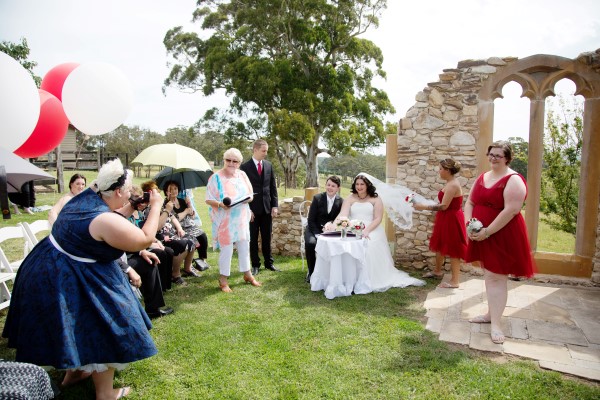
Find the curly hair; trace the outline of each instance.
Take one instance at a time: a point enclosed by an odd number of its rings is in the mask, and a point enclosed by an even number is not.
[[[449,171],[452,175],[454,175],[460,171],[461,167],[461,163],[450,158],[448,158],[441,161],[440,162],[440,166],[445,169]]]
[[[176,186],[179,193],[181,190],[181,188],[179,183],[173,180],[167,180],[163,185],[163,190],[165,194],[166,195],[167,195],[167,191],[169,186],[172,185]]]
[[[351,188],[351,193],[356,194],[357,194],[356,188],[355,185],[357,180],[360,179],[366,184],[367,188],[367,195],[374,198],[379,196],[376,192],[376,188],[373,184],[368,178],[363,175],[359,174],[354,179]]]

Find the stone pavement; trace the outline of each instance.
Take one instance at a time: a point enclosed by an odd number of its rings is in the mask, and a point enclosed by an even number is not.
[[[490,338],[490,324],[470,324],[469,319],[487,312],[487,303],[484,280],[481,276],[463,276],[459,289],[436,289],[428,294],[424,305],[428,319],[426,329],[439,334],[439,340],[466,345],[473,349],[514,355],[538,361],[540,367],[600,382],[600,288],[550,285],[532,281],[508,282],[508,301],[502,320],[503,330],[507,340],[502,344],[494,344]],[[449,274],[443,280],[449,280]]]

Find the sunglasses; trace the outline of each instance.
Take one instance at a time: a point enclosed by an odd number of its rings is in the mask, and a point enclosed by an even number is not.
[[[231,163],[236,164],[240,163],[240,161],[231,159],[224,159],[225,162],[227,162]]]

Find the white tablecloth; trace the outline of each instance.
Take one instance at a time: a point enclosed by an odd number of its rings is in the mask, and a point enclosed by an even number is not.
[[[317,256],[315,268],[310,281],[312,291],[317,291],[324,290],[326,298],[331,299],[342,296],[350,296],[354,290],[355,285],[363,287],[370,287],[368,275],[365,267],[367,243],[366,239],[357,239],[354,237],[350,237],[343,240],[339,237],[331,237],[320,235],[317,238],[316,250]]]

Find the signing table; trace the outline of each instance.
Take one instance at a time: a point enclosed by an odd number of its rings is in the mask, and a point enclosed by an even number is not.
[[[314,271],[310,281],[312,291],[324,290],[326,298],[331,299],[342,296],[350,296],[353,292],[360,293],[370,292],[370,285],[366,263],[367,240],[350,237],[343,239],[337,236],[318,235],[316,249],[317,257]]]

